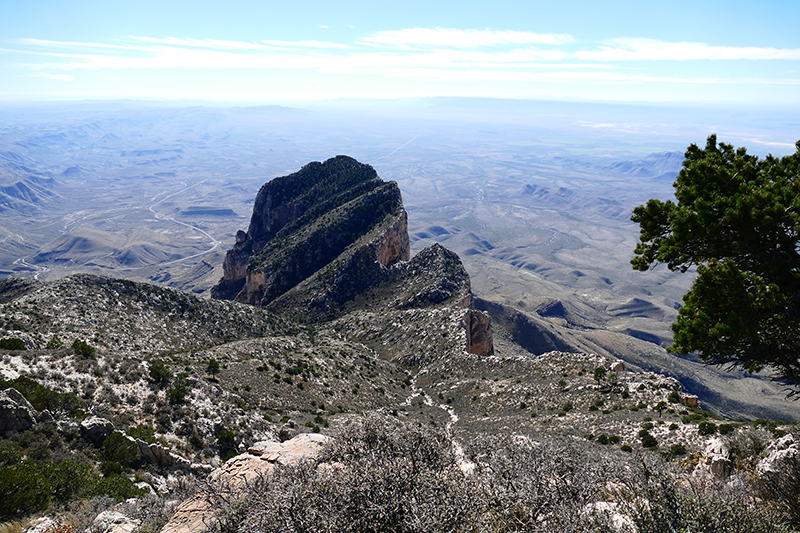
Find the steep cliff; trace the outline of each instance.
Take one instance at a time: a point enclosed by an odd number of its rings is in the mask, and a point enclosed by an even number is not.
[[[419,360],[420,347],[409,332],[415,328],[414,321],[430,322],[429,312],[409,312],[415,310],[444,314],[440,318],[452,332],[440,338],[447,339],[440,347],[441,354],[465,352],[481,355],[493,355],[491,327],[488,315],[473,309],[470,281],[459,256],[436,243],[411,258],[407,219],[398,187],[394,182],[383,182],[371,167],[343,155],[321,163],[310,163],[294,174],[273,180],[262,187],[257,196],[249,229],[238,233],[235,246],[228,252],[224,265],[224,277],[212,292],[214,298],[229,299],[264,307],[305,322],[323,322],[335,320],[349,325],[351,340],[384,347],[379,350],[388,359]],[[430,324],[419,324],[419,331],[426,331]],[[419,340],[429,341],[425,332]]]
[[[237,233],[235,246],[226,254],[223,279],[212,291],[213,298],[230,299],[261,306],[266,306],[344,254],[365,253],[384,267],[409,259],[410,251],[406,218],[399,189],[394,182],[383,182],[372,168],[346,156],[338,156],[321,163],[310,163],[294,174],[274,179],[263,186],[256,197],[253,213],[248,231]]]

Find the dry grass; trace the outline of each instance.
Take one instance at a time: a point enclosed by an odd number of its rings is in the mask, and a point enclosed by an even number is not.
[[[0,524],[0,533],[21,533],[30,523],[30,519],[24,519],[17,521],[7,522]]]

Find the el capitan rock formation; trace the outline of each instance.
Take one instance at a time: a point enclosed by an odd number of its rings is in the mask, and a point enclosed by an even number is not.
[[[268,308],[312,322],[332,320],[356,309],[380,313],[440,307],[459,309],[463,316],[460,326],[466,337],[461,347],[464,351],[481,355],[493,354],[491,327],[488,315],[473,309],[469,277],[457,255],[437,244],[430,246],[411,259],[407,217],[397,183],[382,181],[373,168],[346,156],[338,156],[321,163],[309,163],[296,173],[275,179],[262,186],[256,198],[248,231],[237,233],[235,246],[225,256],[223,278],[212,291],[212,296]]]
[[[223,279],[212,291],[212,297],[266,306],[327,265],[351,248],[369,248],[378,262],[385,267],[409,259],[410,249],[405,212],[397,183],[383,182],[371,166],[362,164],[346,156],[338,156],[321,163],[313,161],[294,174],[274,179],[263,186],[256,197],[248,232],[237,232],[235,246],[226,254]]]

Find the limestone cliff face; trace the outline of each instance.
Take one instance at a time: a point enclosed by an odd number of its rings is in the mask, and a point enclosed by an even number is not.
[[[382,314],[440,308],[457,318],[453,326],[463,332],[448,338],[463,338],[458,349],[480,355],[493,355],[491,325],[487,315],[473,309],[469,277],[457,255],[438,244],[430,246],[411,259],[407,217],[397,185],[393,182],[383,182],[371,167],[343,155],[321,163],[309,163],[298,172],[266,183],[258,193],[248,231],[237,233],[235,246],[225,256],[223,280],[212,290],[212,296],[265,307],[307,322],[335,320],[357,310]],[[394,322],[404,328],[409,325],[400,320]],[[397,326],[381,326],[384,332]]]
[[[266,306],[335,260],[351,246],[369,247],[379,264],[386,266],[409,259],[410,251],[406,216],[399,189],[394,182],[383,182],[371,167],[346,156],[338,156],[321,163],[310,163],[296,173],[273,180],[263,186],[256,197],[253,213],[248,231],[237,233],[236,243],[225,257],[223,279],[212,291],[212,296],[221,299],[231,299],[255,305]]]
[[[384,266],[389,267],[400,261],[407,261],[410,256],[410,242],[408,232],[407,214],[404,209],[401,214],[391,225],[377,244],[376,251],[376,257],[378,262]]]
[[[217,286],[212,289],[212,297],[220,299],[233,299],[241,290],[246,279],[249,262],[251,247],[244,244],[248,241],[248,235],[243,231],[239,230],[236,235],[236,246],[227,253],[223,263],[223,278]]]
[[[490,315],[479,310],[469,309],[465,315],[463,321],[463,326],[467,331],[467,351],[474,354],[482,356],[494,355],[493,338]]]

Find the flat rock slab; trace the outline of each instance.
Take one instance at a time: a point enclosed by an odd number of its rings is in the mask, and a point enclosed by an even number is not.
[[[290,440],[283,442],[265,441],[257,443],[248,449],[249,454],[260,456],[262,460],[265,460],[273,463],[282,464],[293,464],[305,458],[316,456],[326,443],[330,442],[330,437],[315,433],[305,433],[297,436]]]

